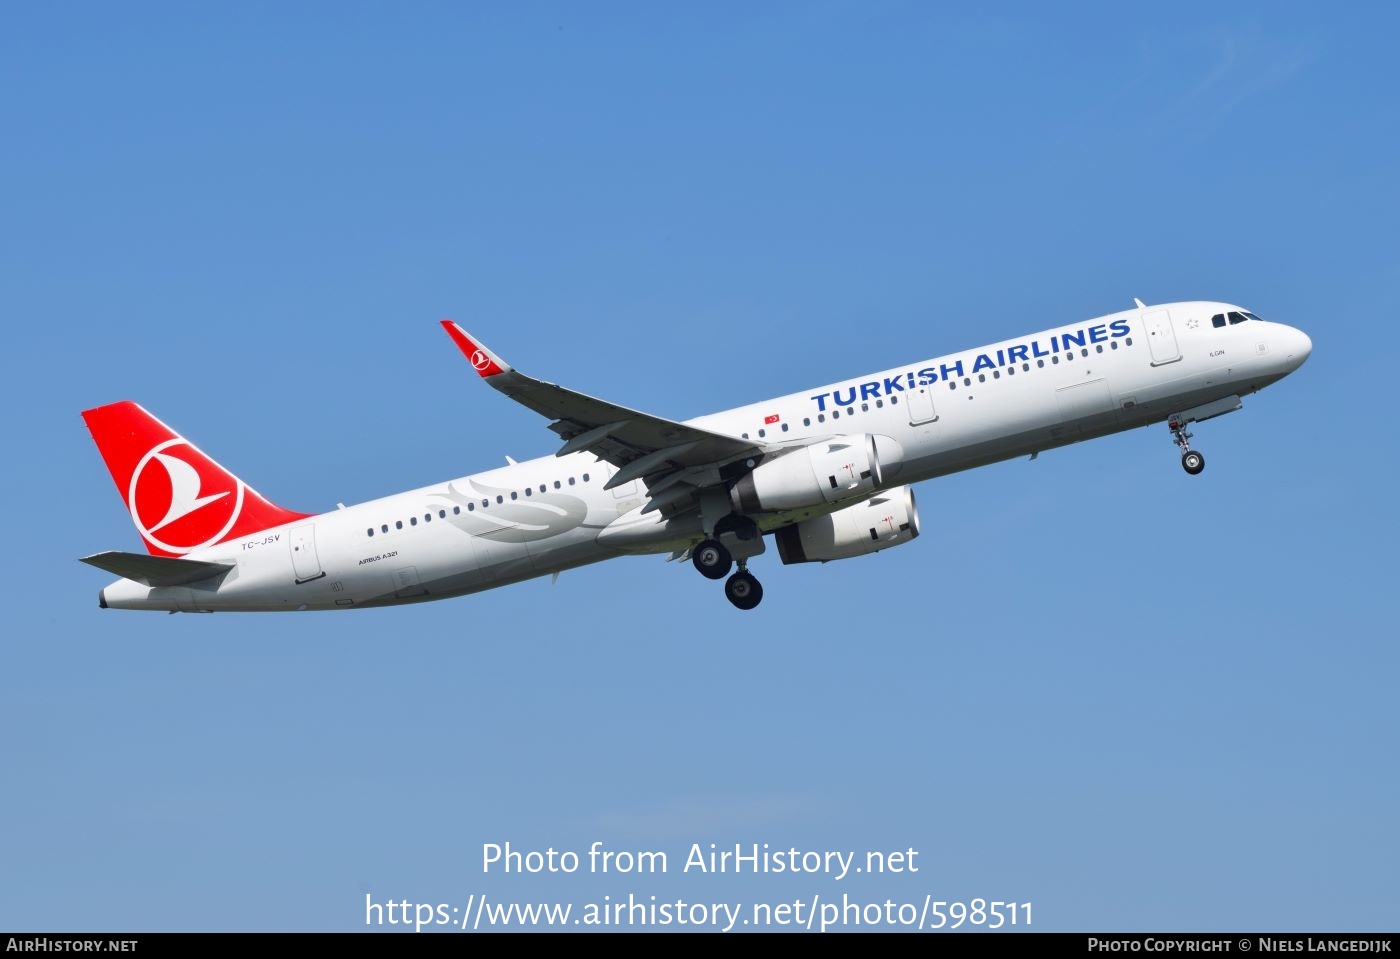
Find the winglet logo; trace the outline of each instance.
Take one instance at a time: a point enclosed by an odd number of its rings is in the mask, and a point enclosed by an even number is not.
[[[237,477],[201,468],[208,461],[184,439],[175,436],[153,447],[139,461],[131,477],[127,498],[129,510],[143,538],[150,544],[168,553],[181,554],[219,542],[232,530],[242,511],[246,487]]]
[[[442,320],[441,324],[460,350],[480,376],[488,378],[506,371],[507,367],[503,367],[490,353],[471,339],[457,324],[450,320]]]

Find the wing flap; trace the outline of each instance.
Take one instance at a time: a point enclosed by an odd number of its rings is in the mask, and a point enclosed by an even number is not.
[[[184,585],[224,574],[233,568],[233,564],[228,564],[117,551],[108,551],[81,558],[84,563],[150,587],[160,587]]]

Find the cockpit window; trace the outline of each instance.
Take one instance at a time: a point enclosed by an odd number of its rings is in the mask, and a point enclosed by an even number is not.
[[[1216,328],[1221,328],[1227,325],[1225,315],[1223,314],[1217,314],[1212,317],[1212,325]]]
[[[1247,317],[1243,314],[1239,312],[1232,312],[1228,313],[1230,325],[1247,322]]]
[[[1262,318],[1250,312],[1244,311],[1243,315],[1249,319],[1262,322]]]

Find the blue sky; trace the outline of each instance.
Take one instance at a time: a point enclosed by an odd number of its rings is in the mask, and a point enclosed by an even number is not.
[[[10,8],[0,39],[0,299],[10,346],[0,354],[10,426],[0,713],[0,928],[84,930],[362,930],[364,898],[446,902],[645,897],[713,901],[996,899],[1031,903],[1040,930],[1394,930],[1398,919],[1394,584],[1396,443],[1386,387],[1400,293],[1396,10],[1381,4],[990,5],[974,14],[928,4],[422,5],[395,12],[380,4],[245,5],[218,11],[152,4]],[[544,421],[480,385],[435,322],[451,315],[524,370],[669,417],[692,416],[1128,307],[1135,295],[1149,302],[1218,297],[1309,331],[1316,350],[1301,372],[1195,431],[1210,468],[1191,479],[1161,426],[919,485],[924,536],[899,550],[817,568],[756,561],[767,599],[742,616],[692,570],[638,557],[442,604],[341,614],[172,616],[98,610],[95,592],[109,580],[76,557],[141,546],[77,413],[120,398],[137,399],[283,506],[316,512],[552,451]],[[919,850],[920,873],[862,877],[680,875],[691,842],[820,850]],[[666,876],[482,874],[483,843],[524,849],[667,851]]]

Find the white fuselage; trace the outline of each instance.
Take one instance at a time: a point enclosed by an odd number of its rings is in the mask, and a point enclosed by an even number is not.
[[[691,425],[773,446],[803,445],[832,435],[861,433],[890,437],[903,449],[903,464],[884,480],[887,489],[1164,420],[1174,413],[1263,388],[1300,366],[1311,348],[1306,334],[1285,325],[1256,320],[1214,328],[1212,316],[1241,308],[1221,303],[1195,302],[1135,309],[698,418]],[[192,611],[273,610],[350,608],[429,600],[479,591],[629,553],[669,552],[692,544],[702,535],[696,512],[667,519],[658,512],[641,514],[647,491],[639,480],[605,491],[614,468],[589,453],[539,458],[343,508],[190,554],[187,558],[234,564],[234,569],[208,586],[148,587],[123,579],[104,589],[101,601],[109,607]],[[765,532],[824,511],[827,507],[752,517]]]

